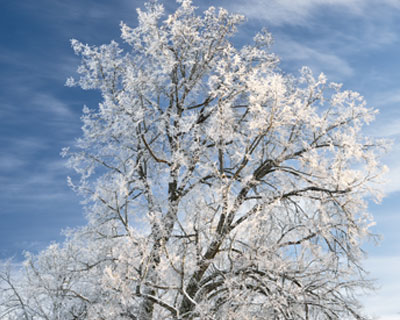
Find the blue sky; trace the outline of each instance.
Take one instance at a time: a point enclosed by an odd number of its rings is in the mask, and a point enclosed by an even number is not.
[[[53,241],[62,241],[61,230],[83,224],[84,220],[78,197],[67,187],[66,176],[72,174],[59,156],[61,148],[70,145],[80,134],[80,116],[83,105],[95,107],[100,100],[97,93],[64,86],[66,78],[74,74],[78,59],[71,50],[69,40],[74,37],[85,43],[100,44],[119,39],[119,24],[121,20],[132,26],[136,24],[136,7],[142,7],[144,2],[135,0],[36,0],[0,1],[0,260],[13,256],[21,260],[23,250],[38,251]],[[201,0],[194,3],[201,8],[207,8],[210,4],[245,14],[247,18],[235,40],[239,44],[249,41],[258,29],[267,27],[275,39],[273,49],[281,58],[281,68],[286,72],[294,73],[304,65],[310,66],[315,73],[324,72],[330,80],[343,83],[345,88],[359,91],[366,99],[369,105],[381,109],[377,119],[365,132],[373,136],[391,138],[394,142],[393,148],[383,161],[390,167],[389,181],[385,188],[387,195],[380,205],[370,204],[377,223],[373,230],[385,237],[380,246],[367,245],[369,257],[365,264],[382,288],[378,293],[364,299],[370,311],[385,320],[400,318],[400,231],[400,61],[400,0],[247,0],[229,0],[211,1]],[[174,1],[163,1],[167,10],[173,10],[176,5]]]

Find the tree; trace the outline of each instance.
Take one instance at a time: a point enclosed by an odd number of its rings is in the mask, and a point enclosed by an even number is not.
[[[309,69],[303,67],[298,76],[284,74],[278,67],[278,58],[270,52],[271,36],[265,30],[256,35],[253,44],[237,48],[229,41],[244,17],[211,7],[199,16],[189,0],[180,0],[178,10],[164,19],[164,7],[156,2],[148,3],[145,11],[138,10],[139,25],[135,28],[121,25],[125,51],[115,42],[97,47],[72,41],[73,50],[82,57],[79,79],[69,79],[67,84],[101,91],[102,100],[97,109],[83,108],[83,134],[73,149],[62,150],[71,167],[80,175],[80,180],[70,185],[86,199],[88,226],[68,232],[66,243],[51,246],[36,256],[27,256],[24,274],[14,281],[6,270],[2,273],[1,319],[345,319],[364,319],[356,295],[359,290],[371,286],[361,265],[363,240],[371,235],[368,228],[372,222],[366,207],[367,200],[381,195],[375,188],[383,169],[377,160],[386,143],[364,137],[361,128],[374,118],[376,111],[368,108],[360,95],[327,81],[324,75],[315,78]]]

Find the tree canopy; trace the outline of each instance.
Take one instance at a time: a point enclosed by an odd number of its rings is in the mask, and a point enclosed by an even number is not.
[[[83,133],[74,147],[62,150],[69,164],[80,176],[79,181],[69,180],[71,185],[86,201],[87,226],[69,231],[66,242],[52,245],[37,255],[28,255],[22,274],[16,279],[5,269],[0,274],[0,319],[138,319],[368,319],[362,314],[356,295],[359,289],[371,287],[360,262],[364,254],[361,248],[362,241],[370,236],[368,229],[373,221],[367,210],[367,200],[381,197],[376,185],[384,168],[378,161],[386,142],[365,137],[361,128],[374,119],[376,111],[367,107],[362,96],[327,80],[323,74],[316,77],[304,66],[297,75],[284,74],[278,67],[279,58],[270,51],[272,37],[265,29],[255,36],[252,43],[238,48],[230,41],[244,17],[211,7],[200,15],[189,0],[181,0],[175,13],[167,15],[159,2],[147,3],[145,10],[138,10],[138,26],[134,28],[121,24],[123,46],[113,41],[107,45],[91,46],[72,40],[72,48],[83,59],[78,69],[79,78],[67,80],[68,85],[101,91],[102,100],[96,108],[83,110]]]

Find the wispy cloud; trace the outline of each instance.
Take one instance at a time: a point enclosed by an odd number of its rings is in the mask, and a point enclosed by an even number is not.
[[[309,24],[314,15],[318,9],[329,11],[333,9],[344,10],[346,14],[351,13],[359,16],[373,14],[366,9],[377,3],[373,0],[300,0],[296,1],[288,0],[272,0],[268,1],[258,0],[251,0],[244,2],[234,1],[231,6],[236,11],[243,13],[249,18],[268,21],[269,24],[276,25],[281,25],[285,24],[294,25],[302,25]],[[394,8],[400,8],[399,1],[395,0],[384,0],[379,2],[379,5],[385,5]]]
[[[276,45],[276,49],[285,61],[294,61],[300,67],[299,63],[307,65],[313,69],[317,73],[323,72],[340,77],[345,77],[350,76],[354,73],[353,69],[347,61],[332,53],[323,51],[321,48],[311,48],[306,45],[288,38],[282,38],[277,40]]]
[[[375,95],[374,99],[378,104],[383,106],[395,104],[396,106],[400,105],[400,89],[396,89],[394,90],[379,92]],[[385,81],[384,78],[383,81]]]
[[[35,139],[23,138],[10,141],[8,145],[4,147],[5,153],[0,156],[0,184],[8,187],[3,189],[0,198],[7,201],[6,203],[2,202],[0,206],[0,211],[4,211],[7,207],[19,205],[30,205],[34,202],[53,199],[63,199],[70,198],[72,194],[66,191],[66,176],[70,174],[70,170],[66,168],[64,159],[48,156],[48,154],[44,160],[42,154],[47,152],[46,141],[42,141],[39,145]]]
[[[369,128],[368,129],[368,134],[376,137],[389,138],[395,138],[399,136],[400,136],[400,126],[398,118],[398,115],[392,115],[392,119],[386,117],[383,119],[379,119],[380,121],[374,125]]]
[[[395,8],[396,8],[400,9],[400,2],[397,0],[382,0],[382,3],[386,4]]]
[[[384,192],[387,194],[398,192],[400,191],[400,162],[396,161],[395,163],[389,163],[389,170],[390,170],[386,177],[387,181],[384,186]]]
[[[89,0],[86,1],[74,0],[65,1],[61,0],[39,0],[35,1],[24,1],[16,2],[21,11],[29,13],[35,11],[35,17],[38,17],[50,25],[52,30],[59,36],[69,38],[74,38],[78,37],[83,41],[90,41],[92,43],[99,41],[104,41],[104,34],[119,34],[119,24],[121,20],[136,23],[136,13],[135,9],[142,6],[145,1],[139,0],[121,0],[112,2]],[[98,27],[101,24],[101,31],[100,33]],[[40,10],[36,9],[40,6]]]
[[[32,100],[33,105],[34,105],[39,108],[43,111],[52,113],[57,116],[60,117],[73,117],[73,113],[67,105],[63,102],[54,96],[49,93],[39,93],[35,95],[34,96]]]
[[[62,51],[58,48],[51,47],[46,51],[45,49],[41,50],[37,50],[36,54],[28,55],[24,52],[7,48],[2,48],[0,55],[0,63],[2,63],[13,69],[13,74],[7,74],[7,77],[0,77],[0,82],[2,86],[11,87],[24,84],[35,85],[48,80],[55,81],[61,86],[65,83],[66,78],[72,75],[76,70],[78,59],[73,53],[72,49],[69,51]],[[65,38],[65,47],[69,47],[69,39]],[[46,57],[46,55],[51,55],[51,57]]]
[[[385,178],[386,182],[383,187],[384,191],[387,195],[400,191],[400,123],[399,125],[400,111],[395,107],[387,107],[392,103],[388,101],[395,101],[397,97],[393,96],[388,98],[372,99],[381,101],[381,105],[386,106],[381,114],[378,115],[375,122],[371,125],[365,128],[365,135],[373,137],[386,139],[390,145],[388,152],[382,156],[382,161],[388,166],[389,170]]]
[[[273,0],[269,1],[257,0],[250,0],[246,2],[235,3],[233,6],[234,10],[245,13],[247,17],[254,19],[260,19],[265,20],[274,25],[290,24],[293,25],[303,25],[309,22],[310,19],[315,10],[323,6],[327,7],[330,6],[340,7],[348,9],[355,13],[360,13],[363,6],[363,0],[300,0],[296,1],[288,0]]]
[[[0,156],[1,165],[0,166],[0,172],[6,172],[14,168],[19,168],[25,165],[29,165],[28,161],[36,154],[40,153],[47,149],[46,142],[38,138],[32,137],[0,137],[0,143],[2,146],[2,152]]]
[[[399,272],[400,268],[400,256],[379,256],[369,258],[366,262],[366,269],[371,272],[371,277],[377,279],[378,290],[376,294],[372,294],[363,298],[363,302],[366,307],[365,308],[367,312],[381,320],[396,320],[400,319],[400,308],[399,304],[400,280]]]
[[[4,154],[0,155],[0,166],[1,170],[0,172],[3,171],[9,172],[10,171],[16,170],[19,168],[20,168],[26,164],[26,161],[14,155],[13,155]]]

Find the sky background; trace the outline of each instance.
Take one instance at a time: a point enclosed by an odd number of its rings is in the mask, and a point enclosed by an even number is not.
[[[64,86],[66,78],[74,75],[79,60],[70,49],[70,39],[75,38],[84,43],[98,45],[119,39],[119,24],[121,20],[132,26],[136,25],[136,7],[143,7],[143,1],[131,0],[17,0],[0,0],[0,260],[12,257],[21,262],[23,250],[37,252],[53,241],[62,241],[61,229],[85,224],[79,198],[67,187],[66,177],[72,174],[59,155],[61,148],[71,145],[80,135],[80,116],[83,104],[94,107],[101,101],[98,93]],[[370,211],[374,214],[377,224],[372,230],[385,237],[379,246],[365,245],[370,255],[365,264],[380,288],[377,293],[363,299],[368,310],[382,320],[400,320],[400,139],[400,0],[230,0],[210,1],[203,0],[193,2],[202,10],[212,5],[245,14],[247,18],[234,41],[237,45],[249,42],[257,31],[266,26],[275,39],[272,50],[280,56],[283,72],[295,73],[304,65],[310,66],[316,75],[323,71],[331,81],[343,83],[344,88],[360,92],[371,107],[377,107],[380,111],[376,121],[364,130],[367,135],[390,138],[395,143],[383,161],[390,167],[389,182],[385,187],[386,197],[379,205],[371,204]],[[175,1],[163,1],[167,11],[173,11],[176,5]]]

